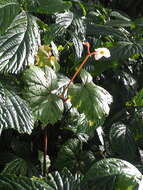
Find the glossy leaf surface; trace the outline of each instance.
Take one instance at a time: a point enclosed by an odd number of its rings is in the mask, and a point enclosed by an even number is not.
[[[27,87],[25,89],[24,93],[26,98],[29,102],[36,118],[37,119],[41,120],[44,124],[48,124],[49,123],[53,124],[59,120],[61,119],[64,107],[63,106],[63,101],[53,92],[58,86],[57,77],[55,72],[50,67],[46,66],[42,69],[39,68],[35,66],[32,66],[24,72],[24,79]]]
[[[15,91],[10,88],[5,87],[5,85],[1,83],[0,84],[0,127],[0,131],[3,129],[13,128],[13,129],[17,130],[21,133],[31,133],[32,129],[33,129],[34,123],[32,113],[30,108],[26,102],[20,97],[15,93]]]
[[[86,117],[90,120],[94,122],[98,121],[99,120],[105,116],[109,114],[109,109],[110,111],[109,105],[112,101],[112,97],[111,96],[106,90],[101,87],[96,85],[92,82],[92,78],[90,74],[87,72],[83,70],[82,70],[81,74],[81,78],[83,82],[83,84],[78,84],[71,86],[71,87],[68,92],[72,104],[78,109],[80,113],[85,113]]]
[[[39,43],[40,43],[40,38],[38,28],[35,17],[34,17],[23,11],[18,15],[15,18],[12,23],[9,27],[6,33],[2,36],[0,36],[0,72],[7,73],[12,73],[16,74],[22,71],[27,65],[34,64],[34,57],[37,51]]]

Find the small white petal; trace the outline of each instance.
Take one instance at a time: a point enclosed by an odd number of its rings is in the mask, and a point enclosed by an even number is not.
[[[96,54],[95,55],[95,60],[98,60],[104,56],[104,57],[108,58],[112,55],[110,55],[110,51],[106,48],[97,48],[99,49],[95,49]]]

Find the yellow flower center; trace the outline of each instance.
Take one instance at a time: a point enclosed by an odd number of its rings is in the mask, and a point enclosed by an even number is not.
[[[102,54],[103,56],[104,53],[103,49],[102,51],[101,49],[100,54]]]

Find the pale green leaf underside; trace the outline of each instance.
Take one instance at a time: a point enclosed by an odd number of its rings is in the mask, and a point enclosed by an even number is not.
[[[21,133],[31,133],[34,123],[31,111],[29,107],[25,101],[19,97],[16,93],[11,90],[6,88],[0,83],[0,131],[4,129],[11,128],[15,129],[16,130]]]
[[[24,74],[24,78],[27,86],[24,93],[25,94],[25,98],[29,101],[33,111],[36,118],[37,119],[41,120],[44,124],[48,124],[49,123],[53,124],[59,120],[61,119],[63,110],[64,109],[63,102],[53,91],[54,90],[58,87],[57,77],[56,74],[50,67],[46,66],[42,69],[39,68],[35,66],[31,66],[30,69],[27,69]]]
[[[96,85],[92,82],[88,83],[86,83],[82,85],[78,84],[74,85],[69,89],[68,93],[72,102],[73,106],[77,107],[80,113],[85,113],[86,116],[89,120],[97,122],[100,119],[105,116],[109,114],[109,105],[112,101],[112,97],[111,96],[106,90],[101,87]]]
[[[26,67],[27,65],[34,64],[34,55],[36,54],[40,41],[40,37],[35,17],[32,16],[25,12],[23,12],[16,16],[15,18],[5,34],[4,35],[0,37],[0,72],[9,73],[18,73]]]
[[[0,175],[0,189],[7,190],[55,190],[55,189],[51,187],[51,186],[44,182],[45,181],[35,179],[31,179],[27,177],[18,177],[10,175]]]
[[[1,0],[0,3],[0,33],[3,33],[8,27],[11,23],[15,16],[18,14],[20,7],[17,1],[15,0]]]

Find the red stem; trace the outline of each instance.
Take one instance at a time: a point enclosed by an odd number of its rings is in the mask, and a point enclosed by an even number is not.
[[[83,61],[73,76],[70,80],[68,84],[64,90],[63,91],[61,95],[61,96],[64,100],[64,96],[63,98],[65,92],[69,87],[70,85],[73,81],[84,65],[90,56],[94,55],[96,53],[94,52],[90,53],[90,51],[88,48],[88,54]]]
[[[43,177],[46,177],[46,159],[47,151],[48,141],[47,130],[47,126],[45,127],[44,136],[44,153],[43,166]]]

